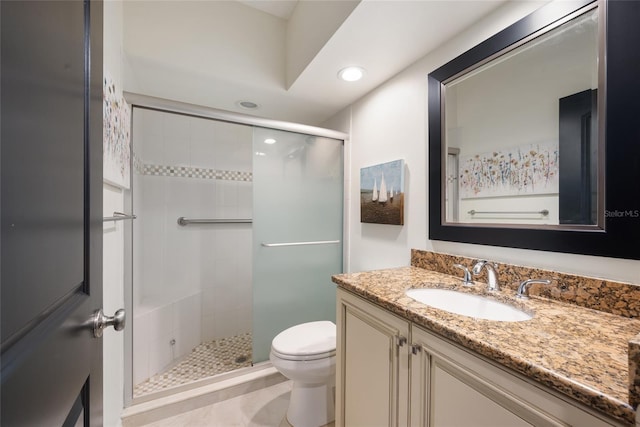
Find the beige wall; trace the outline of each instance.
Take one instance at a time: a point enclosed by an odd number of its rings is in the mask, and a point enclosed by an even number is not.
[[[509,2],[498,10],[403,71],[322,125],[350,133],[351,139],[347,147],[351,159],[347,167],[348,204],[349,272],[408,265],[411,248],[416,248],[512,263],[640,284],[640,261],[607,258],[436,241],[428,240],[427,141],[427,74],[539,7],[541,3],[525,2]],[[395,226],[359,223],[359,168],[402,158],[406,163],[405,226]]]

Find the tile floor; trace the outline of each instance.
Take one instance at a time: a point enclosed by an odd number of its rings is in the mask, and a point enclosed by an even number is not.
[[[148,424],[140,427],[264,427],[291,427],[286,420],[286,414],[291,388],[291,381],[286,381],[275,385],[258,390],[236,397]]]
[[[194,348],[190,354],[180,362],[164,371],[135,386],[133,396],[135,398],[174,387],[219,374],[250,366],[252,362],[252,333],[248,333],[236,336],[203,343]]]

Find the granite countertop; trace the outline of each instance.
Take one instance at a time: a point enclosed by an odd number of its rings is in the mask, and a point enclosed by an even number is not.
[[[631,425],[635,423],[635,411],[629,402],[629,344],[640,332],[640,320],[633,319],[534,296],[527,300],[516,300],[512,288],[493,293],[487,293],[485,282],[471,288],[462,286],[461,278],[416,267],[400,268],[336,275],[331,278],[340,287],[461,345],[608,415],[617,420]],[[499,322],[458,315],[427,306],[405,295],[406,289],[434,287],[488,295],[497,300],[509,303],[535,315],[531,320],[519,322]]]

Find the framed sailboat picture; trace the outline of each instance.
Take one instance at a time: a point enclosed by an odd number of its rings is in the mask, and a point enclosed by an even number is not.
[[[360,183],[361,223],[370,223],[400,225],[404,225],[404,160],[397,160],[364,168],[360,172]]]

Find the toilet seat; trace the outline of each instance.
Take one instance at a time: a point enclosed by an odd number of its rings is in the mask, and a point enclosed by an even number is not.
[[[324,426],[335,421],[335,388],[336,358],[336,325],[329,321],[316,321],[297,325],[280,332],[272,341],[270,360],[274,367],[284,376],[292,381],[291,393],[286,416],[289,424],[297,427],[316,426]]]
[[[335,356],[335,350],[330,352],[321,353],[308,355],[291,355],[278,352],[272,349],[271,351],[272,355],[280,359],[292,361],[310,361],[323,359]]]
[[[271,350],[274,356],[286,360],[300,361],[311,360],[316,360],[330,357],[335,355],[336,343],[336,326],[333,322],[327,321],[317,321],[297,325],[287,329],[278,334],[273,340]]]

